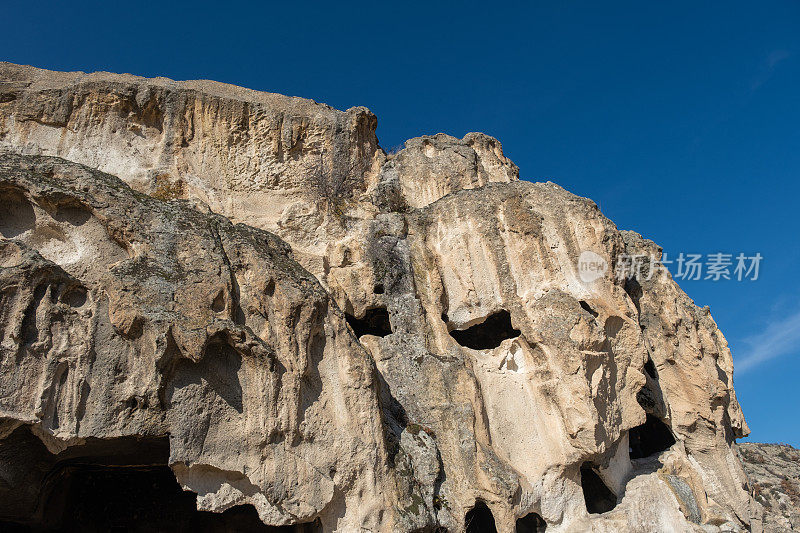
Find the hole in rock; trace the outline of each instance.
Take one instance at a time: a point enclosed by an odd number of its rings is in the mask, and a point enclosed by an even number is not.
[[[221,513],[196,511],[196,494],[181,489],[169,467],[165,466],[135,466],[113,467],[94,465],[65,466],[59,474],[62,478],[60,484],[64,500],[59,529],[66,531],[173,531],[187,530],[210,531],[295,531],[289,528],[269,528],[261,522],[253,505],[236,506]]]
[[[218,313],[225,310],[225,295],[223,291],[220,291],[215,297],[212,302],[211,307],[213,311]]]
[[[22,336],[23,344],[30,345],[38,341],[39,335],[39,331],[37,323],[37,311],[47,292],[49,286],[43,282],[35,288],[33,296],[23,316],[22,325]]]
[[[676,442],[669,427],[662,421],[651,414],[647,414],[645,423],[630,430],[629,435],[630,459],[637,459],[650,456],[668,449]]]
[[[487,505],[482,501],[478,500],[473,508],[468,511],[465,518],[465,527],[466,533],[496,533],[497,531],[493,515]]]
[[[66,222],[75,226],[80,226],[89,221],[92,217],[91,211],[82,207],[62,207],[57,210],[57,212],[52,215],[54,219],[60,222]]]
[[[16,468],[22,472],[29,470],[27,480],[33,482],[36,476],[36,510],[22,522],[11,521],[19,530],[48,531],[118,531],[122,532],[179,531],[225,532],[234,531],[305,533],[320,530],[311,524],[285,527],[270,527],[262,524],[253,505],[236,506],[219,514],[196,510],[196,494],[182,489],[168,465],[169,447],[168,437],[146,438],[124,437],[112,439],[88,439],[85,445],[71,447],[58,455],[52,455],[39,445],[39,456],[31,466],[20,465]],[[8,519],[0,513],[0,521]]]
[[[138,402],[136,398],[137,397],[130,397],[124,402],[126,407],[131,410],[135,410],[138,406]]]
[[[86,303],[87,297],[87,290],[83,287],[75,287],[64,294],[63,299],[64,303],[74,308],[81,307]]]
[[[517,519],[516,524],[516,533],[544,533],[546,530],[546,523],[537,513],[531,513],[521,518]]]
[[[358,318],[346,313],[346,320],[353,330],[355,334],[359,338],[364,335],[372,335],[384,337],[392,333],[388,310],[384,307],[368,309],[363,318]]]
[[[384,285],[379,283],[374,286],[373,290],[374,294],[384,294],[385,290]]]
[[[624,289],[629,296],[633,302],[638,311],[641,312],[640,307],[639,301],[643,294],[643,290],[640,284],[636,278],[632,277],[625,280]]]
[[[650,357],[648,357],[647,361],[644,366],[644,369],[649,376],[654,379],[658,379],[658,376],[655,365]]]
[[[482,323],[476,324],[464,330],[453,330],[449,334],[462,346],[477,350],[492,349],[498,347],[503,340],[516,337],[520,335],[520,331],[513,328],[509,311],[502,310],[486,318]]]
[[[33,229],[36,225],[36,215],[32,205],[23,195],[15,191],[2,190],[4,198],[3,208],[0,212],[0,235],[8,239],[15,238],[27,231]]]
[[[589,513],[594,514],[607,512],[613,509],[617,505],[617,500],[616,496],[607,486],[596,471],[591,463],[585,463],[580,467],[581,482],[586,508]]]
[[[598,317],[598,313],[585,301],[580,301],[580,306],[586,311],[594,317]]]

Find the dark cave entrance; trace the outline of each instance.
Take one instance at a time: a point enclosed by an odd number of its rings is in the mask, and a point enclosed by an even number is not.
[[[388,310],[384,307],[379,307],[368,309],[362,318],[357,318],[349,314],[345,315],[348,323],[358,338],[364,335],[372,335],[384,337],[392,333]]]
[[[660,419],[648,413],[644,424],[631,429],[629,432],[630,459],[639,459],[653,455],[669,449],[676,441],[669,427]]]
[[[594,514],[607,512],[613,509],[617,503],[617,497],[607,486],[596,471],[591,463],[585,463],[580,467],[581,482],[586,508],[589,513]]]
[[[493,349],[498,347],[501,343],[504,340],[516,337],[520,335],[520,331],[513,328],[509,311],[503,310],[488,316],[483,322],[474,325],[464,330],[456,330],[450,331],[450,335],[462,346],[477,350]]]
[[[294,529],[269,528],[261,522],[253,505],[237,506],[222,513],[200,512],[195,508],[196,494],[182,490],[168,466],[135,466],[71,465],[61,469],[58,475],[63,478],[52,495],[57,499],[63,499],[63,505],[55,504],[55,508],[62,507],[62,512],[57,527],[65,531],[106,531],[115,532],[180,531],[292,531]],[[50,512],[45,507],[44,517]],[[48,501],[48,508],[54,503]]]
[[[465,520],[465,527],[466,533],[497,533],[497,531],[493,515],[485,502],[478,500],[473,508],[466,513]]]
[[[515,529],[516,533],[544,533],[546,530],[546,523],[541,516],[535,513],[531,513],[521,518],[517,519]]]
[[[56,455],[49,453],[25,426],[0,443],[0,458],[19,457],[20,462],[5,469],[15,481],[8,489],[11,493],[29,491],[29,498],[20,501],[17,507],[28,507],[28,511],[20,515],[0,502],[0,527],[3,531],[106,532],[132,533],[156,531],[176,531],[189,533],[246,531],[272,533],[308,533],[322,531],[318,523],[294,526],[272,527],[263,525],[253,505],[236,506],[219,514],[196,510],[196,494],[182,489],[168,465],[169,447],[168,437],[147,438],[125,437],[110,439],[90,439],[83,445],[71,447]],[[36,453],[19,454],[20,445]],[[0,498],[8,499],[9,495],[0,487]]]

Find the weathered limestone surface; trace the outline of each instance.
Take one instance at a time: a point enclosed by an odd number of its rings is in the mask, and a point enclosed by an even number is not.
[[[381,496],[383,443],[374,364],[349,331],[342,314],[312,276],[292,260],[289,246],[267,232],[231,223],[220,216],[197,211],[184,202],[166,203],[134,192],[117,178],[57,159],[9,155],[0,161],[0,190],[7,210],[0,216],[2,267],[0,274],[3,326],[0,409],[5,434],[21,424],[32,425],[52,452],[83,444],[86,439],[169,435],[170,462],[180,483],[198,493],[198,507],[219,510],[242,503],[253,503],[263,521],[274,524],[311,520],[337,502],[357,515],[386,504]],[[361,518],[344,517],[342,523],[362,524]],[[25,465],[3,464],[0,468],[17,468]]]
[[[764,530],[779,533],[788,533],[800,530],[800,451],[788,445],[749,443],[751,442],[737,444],[737,451],[751,485],[755,499],[764,507]]]
[[[700,309],[662,272],[626,280],[613,277],[621,253],[660,257],[660,248],[635,233],[620,231],[590,202],[552,184],[523,182],[495,139],[475,132],[459,139],[442,134],[411,139],[398,154],[385,155],[375,136],[376,118],[364,107],[339,112],[321,104],[209,82],[182,82],[109,74],[58,73],[0,63],[0,198],[5,209],[0,215],[0,373],[0,493],[14,494],[14,504],[0,505],[0,520],[37,521],[46,472],[66,456],[131,437],[169,437],[169,466],[185,489],[197,492],[197,508],[216,512],[251,503],[264,523],[272,525],[311,523],[325,531],[477,531],[476,503],[485,504],[499,532],[529,531],[537,519],[551,531],[760,531],[762,518],[732,444],[748,431],[733,389],[731,353],[707,309]],[[590,282],[578,275],[578,257],[587,250],[606,260],[610,273]],[[53,457],[15,460],[22,431],[37,437]],[[34,488],[24,494],[16,490],[23,479]]]

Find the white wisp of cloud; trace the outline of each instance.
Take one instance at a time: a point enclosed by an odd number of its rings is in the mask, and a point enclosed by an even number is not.
[[[743,341],[748,347],[741,356],[735,358],[735,372],[740,375],[760,365],[769,360],[800,350],[800,311],[782,320],[772,323],[762,332],[747,338]]]

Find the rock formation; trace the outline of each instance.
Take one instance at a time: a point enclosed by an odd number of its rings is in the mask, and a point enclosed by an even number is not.
[[[777,533],[788,533],[800,530],[800,451],[787,445],[751,443],[739,443],[737,450],[750,483],[756,501],[762,505],[764,510],[763,524],[764,530]]]
[[[0,521],[38,527],[93,526],[107,530],[115,517],[146,524],[146,512],[126,516],[121,485],[159,487],[151,496],[130,496],[151,514],[196,492],[196,508],[150,519],[209,528],[259,523],[296,531],[453,532],[501,531],[760,531],[762,518],[732,444],[748,432],[733,389],[731,353],[707,309],[700,309],[658,268],[659,247],[632,232],[620,231],[590,202],[553,184],[521,181],[497,140],[476,132],[459,139],[441,134],[409,140],[397,154],[387,155],[376,142],[376,118],[364,107],[340,112],[322,104],[205,81],[185,82],[102,73],[60,73],[0,63],[0,375]],[[587,250],[606,261],[610,274],[585,282],[578,272],[578,257]],[[637,276],[614,277],[624,254],[654,257]],[[175,478],[185,492],[165,489]]]

